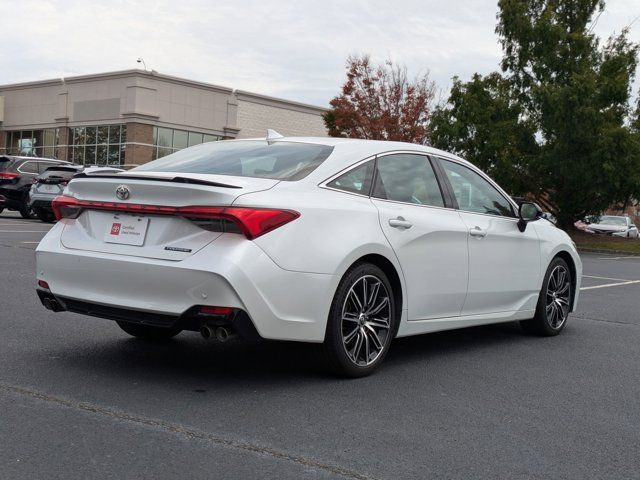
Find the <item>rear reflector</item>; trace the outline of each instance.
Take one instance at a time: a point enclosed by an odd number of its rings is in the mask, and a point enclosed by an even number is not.
[[[212,315],[216,315],[225,316],[231,314],[233,309],[230,307],[207,306],[206,306],[200,306],[200,314]]]
[[[43,280],[38,280],[38,286],[44,289],[45,289],[49,290],[49,286],[47,282]]]
[[[57,196],[52,203],[52,208],[57,220],[64,218],[77,218],[83,210],[104,210],[137,214],[170,215],[179,216],[191,219],[224,219],[234,222],[248,239],[254,239],[298,218],[300,213],[290,210],[243,207],[191,206],[179,207],[163,206],[82,200],[78,200],[72,197],[64,196]]]
[[[18,173],[6,172],[0,172],[0,179],[14,179],[20,175]]]

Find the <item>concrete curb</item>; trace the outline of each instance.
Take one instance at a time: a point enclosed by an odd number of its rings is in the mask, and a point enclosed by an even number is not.
[[[591,253],[606,254],[620,256],[635,256],[640,257],[640,253],[635,252],[631,252],[616,250],[595,249],[593,248],[584,248],[578,247],[579,253]]]

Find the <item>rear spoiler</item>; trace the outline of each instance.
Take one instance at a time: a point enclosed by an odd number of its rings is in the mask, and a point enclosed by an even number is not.
[[[112,174],[103,174],[97,173],[88,175],[84,173],[80,173],[74,176],[74,180],[84,178],[107,178],[129,180],[146,180],[162,182],[168,182],[189,184],[213,186],[217,187],[226,188],[240,189],[243,188],[239,186],[204,180],[182,177],[178,176],[170,178],[164,178],[151,176]]]

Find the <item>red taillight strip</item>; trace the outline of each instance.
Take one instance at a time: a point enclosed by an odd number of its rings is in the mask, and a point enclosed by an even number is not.
[[[4,172],[0,172],[0,179],[14,179],[20,175],[18,173]]]
[[[83,210],[101,210],[137,214],[174,215],[190,218],[226,219],[235,222],[249,240],[256,238],[298,218],[300,213],[290,210],[246,207],[189,206],[179,207],[163,206],[82,200],[66,196],[57,196],[52,203],[52,209],[57,219],[68,218],[77,218]]]

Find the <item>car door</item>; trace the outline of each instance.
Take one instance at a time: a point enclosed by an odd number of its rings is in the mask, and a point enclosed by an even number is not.
[[[534,224],[529,224],[523,233],[519,229],[515,207],[497,187],[479,172],[461,163],[443,159],[437,159],[444,173],[447,185],[456,200],[460,215],[468,231],[469,279],[467,295],[462,312],[463,315],[472,315],[534,309],[541,285],[540,244]]]
[[[372,194],[372,201],[379,211],[380,224],[400,263],[406,283],[408,314],[408,320],[419,320],[459,316],[465,300],[468,276],[467,229],[460,217],[445,198],[428,156],[414,153],[395,153],[379,156],[376,160],[376,169]]]

